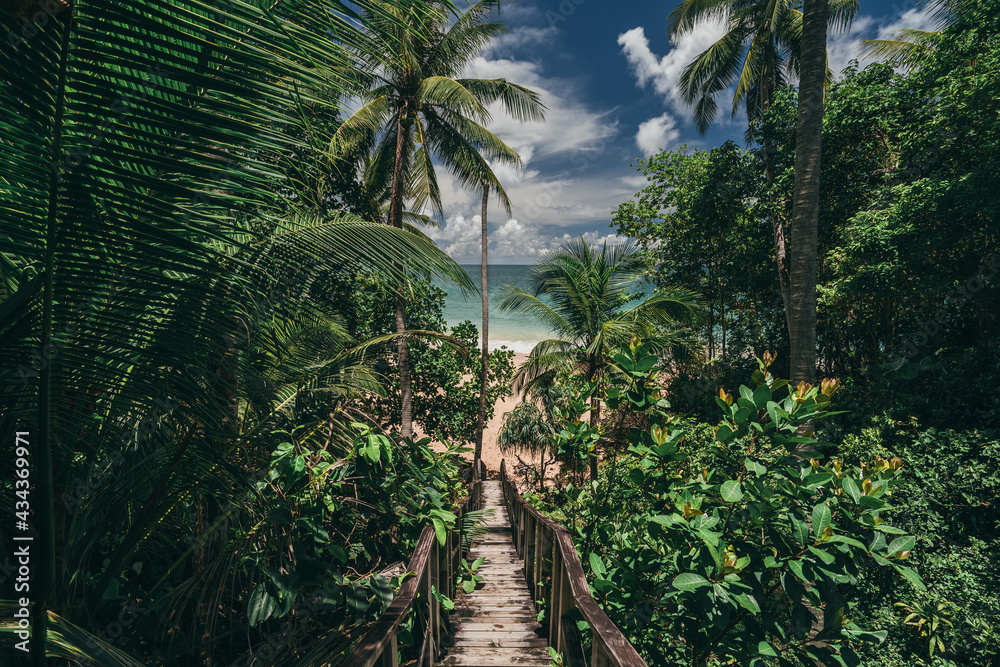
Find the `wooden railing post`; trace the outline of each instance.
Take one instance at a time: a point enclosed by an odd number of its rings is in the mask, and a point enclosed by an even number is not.
[[[561,554],[558,543],[553,541],[553,566],[551,590],[548,611],[550,616],[549,621],[549,644],[558,650],[558,638],[561,627],[561,613],[559,608],[562,592],[562,580],[563,564]]]
[[[398,649],[397,638],[395,634],[393,634],[388,645],[383,650],[380,662],[381,667],[398,667]]]
[[[531,588],[533,601],[539,599],[539,588],[542,582],[542,557],[544,552],[542,545],[545,528],[541,522],[536,522],[533,543],[533,550],[534,556],[532,570],[532,584]]]
[[[430,604],[430,626],[431,630],[430,637],[431,641],[428,653],[430,660],[429,665],[432,666],[437,656],[437,648],[440,644],[440,603],[431,595]],[[436,539],[432,548],[431,557],[428,564],[429,572],[429,580],[432,581],[436,590],[441,591],[440,572],[440,546]]]

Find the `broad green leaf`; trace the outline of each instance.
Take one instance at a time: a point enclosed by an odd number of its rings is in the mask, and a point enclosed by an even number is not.
[[[815,505],[812,516],[812,531],[817,540],[821,537],[823,532],[831,523],[832,513],[828,505],[824,502]]]
[[[758,644],[757,650],[758,654],[770,657],[776,657],[779,655],[777,651],[771,643],[762,640]]]
[[[789,513],[789,517],[795,538],[800,545],[805,546],[810,543],[809,536],[809,527],[806,521],[796,518],[793,513]]]
[[[744,494],[740,482],[735,480],[729,480],[721,485],[721,495],[723,500],[728,503],[732,503],[737,502],[742,499]]]
[[[269,594],[263,581],[257,585],[249,598],[247,611],[249,624],[252,627],[271,618],[277,608],[277,600]]]
[[[735,599],[740,606],[754,614],[760,613],[761,609],[755,598],[751,595],[746,593],[740,593],[734,596]]]
[[[606,578],[607,570],[603,562],[598,554],[592,551],[589,555],[589,560],[592,570],[598,577],[602,579]]]
[[[926,591],[926,586],[917,572],[911,568],[891,562],[892,567],[898,572],[917,589],[922,592]]]
[[[694,573],[683,573],[674,578],[672,585],[675,588],[685,591],[691,591],[711,583],[704,577]]]
[[[754,472],[756,476],[761,477],[767,473],[767,468],[760,463],[750,458],[745,458],[745,466],[748,471]]]
[[[915,537],[911,535],[904,535],[893,540],[887,549],[888,555],[894,555],[900,552],[907,551],[911,551],[915,545]]]
[[[444,546],[446,542],[446,533],[447,535],[446,527],[443,521],[435,516],[431,518],[436,537],[439,545]]]
[[[809,546],[808,549],[809,551],[827,565],[833,564],[835,560],[835,556],[823,550],[813,546]]]
[[[764,410],[772,398],[772,394],[770,390],[767,386],[762,384],[753,391],[752,400],[757,407],[758,410]]]
[[[858,503],[862,495],[861,489],[860,488],[853,478],[845,477],[842,481],[842,487],[855,503]]]

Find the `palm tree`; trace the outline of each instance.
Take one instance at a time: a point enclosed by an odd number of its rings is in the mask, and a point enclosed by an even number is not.
[[[787,83],[789,74],[799,74],[802,31],[802,12],[797,9],[798,1],[788,0],[685,0],[668,16],[668,33],[672,38],[689,30],[699,21],[720,18],[727,19],[727,33],[693,60],[684,70],[678,82],[686,103],[695,103],[694,113],[697,129],[704,135],[719,111],[715,98],[736,83],[731,112],[734,117],[743,103],[748,119],[752,122],[768,110],[775,92]],[[772,214],[771,221],[779,281],[786,317],[790,327],[789,259],[785,228],[780,215]],[[844,27],[849,26],[858,9],[859,0],[833,0],[829,5],[830,21]],[[765,136],[760,138],[764,147],[767,185],[774,182],[774,161],[770,137]],[[747,130],[747,142],[752,139],[752,127]],[[827,71],[827,81],[832,81],[832,72]]]
[[[428,241],[400,230],[355,220],[288,215],[288,203],[273,186],[283,178],[271,158],[301,146],[286,130],[296,125],[300,104],[314,102],[305,91],[346,85],[338,77],[359,65],[344,46],[362,39],[355,15],[358,5],[388,21],[391,3],[303,1],[263,9],[248,3],[233,4],[154,0],[139,5],[102,0],[76,0],[72,12],[55,12],[30,28],[0,12],[0,25],[15,39],[0,52],[0,145],[0,232],[5,300],[0,305],[0,427],[6,433],[29,430],[36,528],[39,532],[31,649],[33,665],[45,665],[45,649],[67,652],[46,629],[50,611],[94,609],[141,549],[153,551],[174,543],[187,500],[206,492],[233,498],[255,486],[229,462],[239,449],[233,427],[241,314],[266,276],[249,260],[266,250],[266,266],[308,264],[319,273],[359,264],[379,267],[400,280],[399,264],[436,272],[471,287],[463,271]],[[79,480],[88,480],[87,499],[111,510],[78,516],[64,502]]]
[[[545,371],[560,368],[573,369],[598,386],[591,398],[590,425],[596,428],[600,422],[600,384],[612,351],[638,335],[648,338],[664,337],[657,329],[662,326],[694,323],[701,308],[698,296],[686,290],[661,290],[633,305],[635,294],[628,291],[645,275],[646,262],[633,242],[604,243],[599,252],[582,238],[567,243],[548,254],[530,270],[530,291],[506,285],[501,292],[499,307],[505,311],[517,311],[537,319],[553,332],[557,337],[537,343],[519,374],[522,385]],[[590,461],[591,479],[597,480],[597,457]]]
[[[488,383],[489,359],[488,333],[489,329],[488,284],[488,233],[487,228],[488,190],[484,188],[482,198],[481,221],[481,281],[482,315],[481,344],[480,389],[473,468],[475,476],[479,474],[480,464],[482,455]]]
[[[826,51],[828,0],[805,0],[802,37],[801,70],[796,137],[795,168],[792,221],[792,256],[789,322],[791,347],[790,360],[790,376],[793,381],[813,382],[816,358],[816,315],[817,247],[821,168],[822,128]]]
[[[520,167],[520,155],[483,126],[491,117],[487,107],[496,103],[518,120],[542,120],[544,108],[537,93],[502,79],[489,80],[460,78],[461,73],[492,38],[506,30],[491,18],[499,9],[499,0],[480,0],[450,24],[449,6],[441,2],[417,3],[389,10],[390,18],[363,12],[372,28],[355,52],[362,61],[369,63],[374,75],[366,79],[361,94],[364,104],[343,125],[337,136],[337,148],[351,147],[373,156],[365,177],[376,184],[387,183],[390,191],[389,224],[401,228],[404,198],[412,197],[411,210],[421,210],[426,204],[441,214],[441,200],[432,155],[452,172],[466,188],[495,193],[509,213],[511,203],[488,162]],[[401,436],[412,435],[412,395],[407,340],[401,335],[397,347],[401,393]],[[404,292],[401,287],[396,296],[396,327],[400,335],[406,331]]]

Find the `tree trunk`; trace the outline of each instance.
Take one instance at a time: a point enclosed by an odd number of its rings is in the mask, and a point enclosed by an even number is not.
[[[592,429],[597,429],[600,425],[600,418],[601,404],[599,398],[600,374],[598,363],[593,363],[591,367],[591,372],[588,378],[591,381],[596,381],[594,392],[591,397],[591,406],[589,418],[589,424]],[[598,453],[596,447],[594,454],[589,460],[591,481],[598,481]]]
[[[406,106],[398,112],[396,153],[393,171],[389,218],[390,225],[402,230],[403,197],[404,193],[403,172],[403,163],[409,125],[406,119]],[[401,336],[397,342],[397,351],[400,380],[401,415],[400,434],[403,438],[411,437],[413,432],[412,421],[412,383],[410,374],[409,351],[405,337]],[[395,297],[395,317],[397,334],[405,334],[406,324],[404,285],[405,267],[399,266],[401,284],[397,287]]]
[[[474,455],[474,475],[478,477],[483,445],[488,382],[489,359],[488,334],[489,313],[488,302],[488,283],[487,266],[488,252],[487,219],[488,189],[484,188],[482,201],[481,222],[481,282],[482,304],[481,355],[481,376],[476,443]]]
[[[776,254],[776,261],[779,280],[779,287],[781,295],[786,325],[790,334],[791,328],[790,307],[789,268],[787,244],[784,225],[782,220],[783,216],[774,210],[771,188],[775,179],[774,150],[773,138],[765,132],[762,138],[765,154],[765,172],[770,204],[770,213],[773,238]],[[761,86],[761,93],[763,97],[761,104],[761,110],[762,114],[769,110],[772,90],[766,79]]]
[[[816,302],[818,217],[819,211],[823,100],[826,69],[826,40],[828,0],[805,0],[801,46],[801,69],[797,126],[791,245],[790,296],[790,328],[791,340],[790,377],[793,382],[814,380],[816,359]]]

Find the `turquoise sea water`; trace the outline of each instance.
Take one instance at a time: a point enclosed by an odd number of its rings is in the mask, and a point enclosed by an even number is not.
[[[527,279],[529,265],[489,265],[488,270],[488,295],[490,311],[489,339],[492,348],[503,346],[518,352],[529,352],[538,341],[552,337],[551,333],[532,319],[517,314],[501,312],[496,305],[498,293],[505,283],[528,290]],[[481,297],[477,294],[466,296],[455,286],[441,285],[446,292],[444,316],[449,327],[467,320],[481,328]],[[475,285],[480,286],[480,265],[462,265],[472,278]]]

